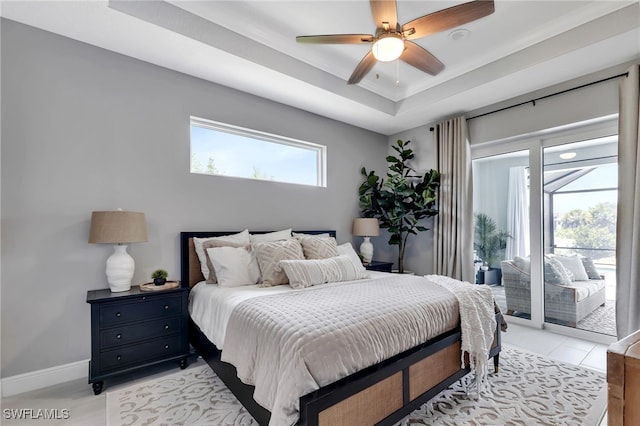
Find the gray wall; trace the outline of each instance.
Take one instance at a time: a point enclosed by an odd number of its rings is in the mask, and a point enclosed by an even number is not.
[[[391,150],[392,145],[396,144],[398,139],[405,141],[410,140],[415,157],[411,165],[417,171],[423,173],[430,169],[436,169],[435,146],[433,140],[433,132],[429,132],[429,126],[425,125],[393,135],[388,138],[389,153],[395,155],[395,151]],[[407,240],[407,245],[405,251],[404,264],[405,270],[413,271],[420,276],[433,272],[433,256],[432,251],[433,245],[432,230],[415,235],[410,235]],[[397,268],[398,246],[388,246],[388,235],[385,231],[381,236],[373,239],[375,252],[374,257],[381,260],[393,261]],[[433,229],[433,218],[428,218],[423,221],[422,225],[430,229]],[[379,174],[384,174],[385,170],[378,170]]]
[[[87,290],[108,287],[104,273],[105,261],[112,251],[111,246],[87,244],[90,211],[119,208],[142,211],[146,214],[150,241],[128,247],[137,264],[134,282],[145,282],[153,269],[162,267],[170,271],[170,278],[179,278],[178,233],[187,230],[274,230],[288,227],[336,229],[339,241],[351,241],[351,219],[358,214],[357,189],[361,181],[360,166],[382,170],[387,149],[387,137],[188,76],[3,19],[2,24],[2,136],[1,169],[2,241],[1,273],[2,377],[6,377],[86,359],[90,357],[90,326],[89,305],[85,303]],[[198,116],[328,146],[328,188],[321,188],[189,174],[189,115]]]

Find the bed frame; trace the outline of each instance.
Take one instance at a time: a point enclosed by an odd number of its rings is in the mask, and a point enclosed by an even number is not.
[[[443,334],[420,345],[303,396],[300,400],[300,426],[364,425],[392,425],[470,372],[469,368],[461,368],[461,333],[459,328]],[[235,366],[220,360],[220,351],[207,339],[194,322],[189,320],[189,338],[191,344],[260,425],[268,425],[270,412],[253,400],[254,387],[243,383],[237,377]],[[213,237],[235,233],[229,232],[181,232],[180,239],[182,285],[190,287],[203,280],[192,237]],[[498,311],[496,315],[496,335],[489,356],[494,358],[494,371],[498,371],[499,355],[501,344],[500,329],[501,315]],[[311,234],[328,233],[335,237],[335,231],[316,231],[293,231]]]

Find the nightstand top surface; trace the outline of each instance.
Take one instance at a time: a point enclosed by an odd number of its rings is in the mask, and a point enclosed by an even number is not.
[[[140,286],[136,285],[137,286],[131,286],[131,290],[124,292],[111,292],[110,289],[103,289],[91,290],[87,292],[87,303],[91,303],[103,301],[111,299],[113,300],[130,297],[136,297],[141,295],[148,296],[152,296],[165,294],[169,294],[182,291],[188,291],[189,289],[185,287],[181,287],[153,292],[140,290]]]
[[[394,262],[390,262],[373,260],[366,266],[373,266],[388,265],[392,265],[393,263]]]

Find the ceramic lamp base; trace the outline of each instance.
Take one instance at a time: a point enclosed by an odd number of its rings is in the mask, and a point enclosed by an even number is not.
[[[372,244],[370,241],[370,237],[364,237],[364,239],[361,245],[360,246],[360,255],[362,256],[362,260],[365,265],[371,263],[373,256],[373,251],[374,249]]]
[[[134,274],[135,266],[134,260],[126,251],[127,245],[114,245],[114,253],[107,259],[106,268],[106,273],[111,292],[118,292],[129,291],[131,287],[131,282]]]

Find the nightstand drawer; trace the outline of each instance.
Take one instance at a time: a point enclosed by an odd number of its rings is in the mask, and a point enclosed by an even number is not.
[[[175,334],[181,332],[182,318],[176,315],[175,317],[163,318],[152,321],[137,323],[132,325],[115,327],[101,331],[100,335],[101,343],[101,347],[106,349],[117,346],[124,345],[135,342]]]
[[[100,354],[100,363],[102,371],[106,371],[125,367],[156,359],[167,358],[174,355],[178,355],[185,352],[183,345],[183,338],[179,335],[170,337],[162,338],[139,344],[130,346],[125,346],[104,352]]]
[[[181,297],[172,297],[170,298],[153,298],[150,300],[144,300],[141,298],[135,303],[121,303],[106,305],[100,307],[100,327],[112,326],[147,319],[178,315],[182,312]]]

